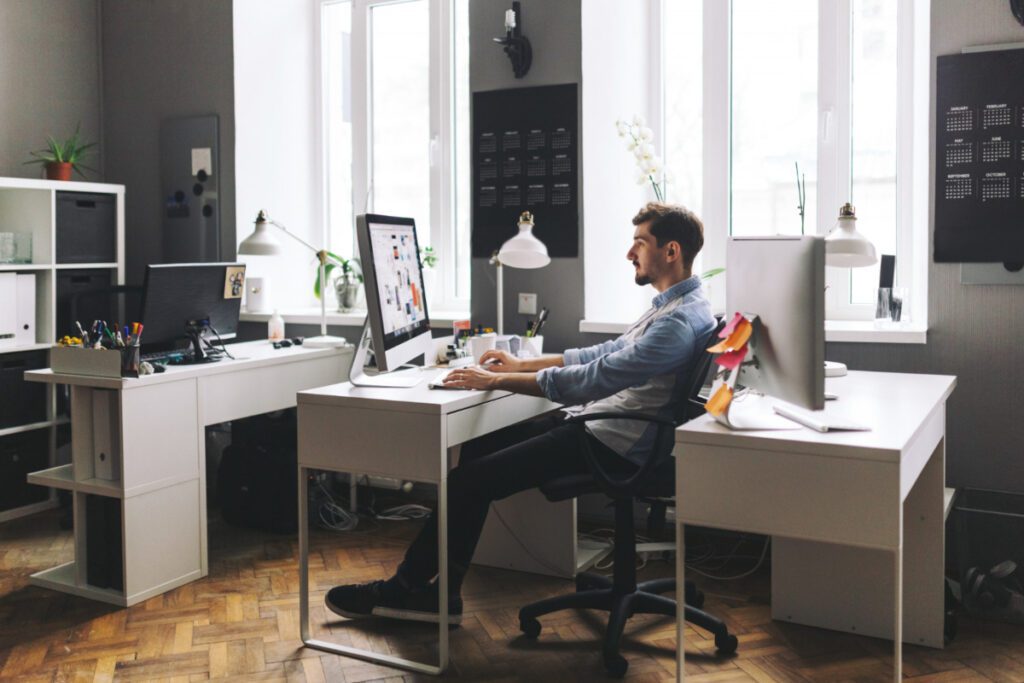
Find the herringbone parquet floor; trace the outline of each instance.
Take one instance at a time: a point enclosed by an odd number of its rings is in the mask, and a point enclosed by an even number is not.
[[[299,639],[296,548],[293,539],[227,528],[211,514],[210,576],[126,610],[26,585],[30,573],[71,559],[71,533],[58,530],[55,512],[0,525],[0,681],[164,680],[185,682],[212,679],[246,681],[405,681],[429,679],[301,648]],[[569,582],[496,570],[477,569],[467,582],[464,626],[451,632],[452,665],[445,679],[468,681],[593,681],[607,679],[597,652],[604,621],[598,612],[563,613],[546,618],[539,642],[520,638],[516,613],[522,604],[571,589]],[[888,681],[891,662],[889,642],[772,622],[768,605],[768,570],[740,582],[699,582],[708,595],[707,608],[726,619],[741,641],[738,656],[717,660],[706,634],[690,629],[687,643],[687,675],[691,681]],[[959,637],[945,650],[905,647],[905,675],[911,681],[934,683],[952,681],[1024,681],[1024,628],[961,618]],[[372,533],[332,534],[317,531],[313,539],[314,603],[334,583],[368,580],[392,571],[415,525],[384,522]],[[673,620],[659,617],[636,617],[629,623],[624,653],[630,662],[629,681],[672,681],[675,672]],[[326,637],[412,656],[432,655],[432,627],[392,622],[350,622],[331,620],[317,630]],[[645,578],[672,573],[669,564],[654,562],[642,572]],[[325,623],[324,609],[317,607],[314,623]]]

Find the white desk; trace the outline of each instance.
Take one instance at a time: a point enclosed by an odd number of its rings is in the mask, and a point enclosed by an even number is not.
[[[306,490],[300,485],[299,502],[300,598],[300,624],[302,641],[309,647],[423,673],[438,674],[448,665],[447,560],[447,477],[458,456],[459,447],[467,441],[559,407],[543,398],[493,391],[489,392],[430,390],[425,383],[436,371],[422,371],[426,381],[411,389],[357,388],[347,383],[301,392],[298,397],[299,449],[299,481],[305,481],[309,469],[364,473],[436,484],[438,489],[440,618],[438,665],[428,664],[310,638],[307,507]],[[505,521],[520,526],[516,536],[529,538],[535,555],[562,567],[557,573],[570,576],[575,572],[575,502],[550,504],[536,491],[523,493],[500,503]],[[479,563],[496,545],[494,515],[490,515],[473,562]],[[513,543],[502,543],[519,557],[525,553]],[[504,560],[494,560],[494,566],[512,566]],[[519,497],[514,509],[507,505]]]
[[[71,385],[72,463],[28,475],[28,482],[73,491],[75,561],[33,575],[30,583],[127,607],[208,574],[205,468],[205,426],[294,406],[297,391],[338,381],[348,372],[352,349],[314,349],[297,346],[276,350],[266,340],[228,345],[236,359],[201,365],[169,366],[166,372],[133,379],[113,379],[54,373],[50,370],[28,371],[25,376],[29,381]],[[90,494],[121,500],[123,590],[90,586],[86,578],[86,497]],[[113,474],[103,478],[94,461],[94,427],[109,432]]]
[[[900,681],[902,641],[942,648],[944,619],[945,403],[956,384],[953,376],[851,372],[846,377],[826,380],[826,389],[840,398],[826,403],[826,413],[846,417],[871,427],[873,431],[820,433],[810,430],[767,432],[730,432],[706,415],[679,428],[676,433],[678,586],[684,581],[683,523],[772,535],[772,618],[894,640],[894,680]],[[679,617],[677,681],[685,678],[683,620]]]

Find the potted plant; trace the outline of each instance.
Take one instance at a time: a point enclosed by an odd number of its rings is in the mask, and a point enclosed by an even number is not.
[[[36,163],[43,164],[45,168],[46,178],[52,180],[70,180],[73,170],[83,177],[82,168],[92,171],[96,170],[81,163],[82,159],[97,143],[85,143],[80,140],[80,123],[72,136],[65,141],[61,142],[48,135],[47,149],[29,152],[35,158],[25,163],[29,164]]]
[[[349,312],[355,308],[358,300],[359,291],[363,282],[360,263],[358,259],[347,259],[331,252],[327,252],[328,260],[325,266],[325,277],[327,282],[331,282],[332,273],[338,269],[334,284],[339,312]],[[317,263],[317,272],[314,287],[314,294],[318,299],[321,295],[321,286],[319,272],[319,263]]]
[[[425,292],[429,295],[434,294],[434,286],[436,279],[436,266],[438,262],[438,257],[436,252],[432,246],[426,246],[421,248],[419,253],[424,282],[423,283]]]

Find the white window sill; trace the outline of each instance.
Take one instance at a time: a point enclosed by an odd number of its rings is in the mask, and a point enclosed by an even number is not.
[[[315,307],[285,309],[279,311],[286,324],[302,324],[319,325],[321,320],[320,308]],[[328,310],[326,315],[328,326],[346,326],[359,327],[363,326],[367,315],[365,310],[356,310],[346,313]],[[468,312],[454,311],[431,311],[430,319],[433,327],[449,325],[454,321],[468,319],[470,316]],[[241,311],[240,320],[246,322],[267,322],[272,315],[272,312],[253,312]]]
[[[926,324],[910,323],[881,328],[876,327],[874,321],[826,321],[826,342],[833,342],[924,344],[927,340],[927,328]],[[621,334],[628,328],[628,324],[587,320],[581,320],[579,327],[580,333]]]

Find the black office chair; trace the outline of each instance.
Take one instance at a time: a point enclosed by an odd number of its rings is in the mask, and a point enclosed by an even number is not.
[[[541,631],[540,616],[569,608],[597,609],[610,611],[603,652],[605,666],[612,675],[624,676],[629,664],[618,652],[626,620],[636,613],[676,616],[678,602],[661,594],[676,590],[675,578],[656,579],[638,584],[636,578],[636,539],[633,510],[635,500],[648,501],[660,507],[663,518],[665,500],[675,495],[675,461],[671,453],[674,443],[674,431],[677,426],[704,412],[704,402],[699,395],[712,363],[712,355],[703,350],[695,361],[687,394],[675,411],[674,420],[647,414],[596,413],[569,418],[568,422],[581,423],[599,419],[633,419],[657,424],[658,428],[651,457],[639,470],[624,479],[609,475],[594,456],[585,435],[580,439],[592,473],[559,478],[542,485],[541,492],[552,502],[565,500],[591,493],[604,493],[613,499],[615,512],[614,566],[612,579],[591,573],[582,573],[576,577],[576,593],[552,597],[523,607],[519,612],[520,628],[527,637],[536,638]],[[702,611],[703,594],[688,580],[685,586],[685,619],[713,633],[718,654],[725,655],[735,652],[738,642],[721,620]],[[719,322],[713,335],[722,329],[724,322]]]

